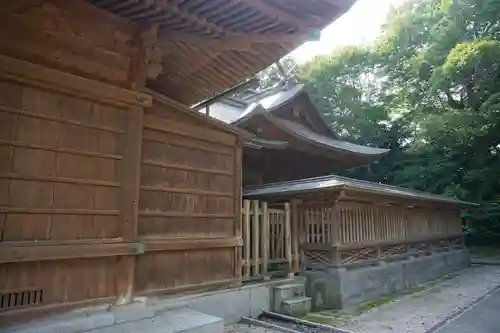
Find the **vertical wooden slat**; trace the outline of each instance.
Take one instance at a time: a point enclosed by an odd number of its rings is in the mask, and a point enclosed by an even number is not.
[[[290,204],[291,203],[285,203],[284,225],[285,227],[285,239],[286,257],[288,264],[289,272],[293,272],[292,259],[292,252],[291,225]]]
[[[253,210],[252,214],[253,218],[252,225],[252,245],[253,249],[252,254],[253,262],[254,276],[260,276],[260,259],[259,261],[260,256],[259,251],[260,249],[259,232],[260,216],[259,201],[254,199],[252,202],[252,210]]]
[[[299,225],[299,205],[297,200],[291,200],[292,235],[292,242],[294,258],[293,267],[294,272],[300,272],[299,251],[299,232],[300,234]]]
[[[268,272],[269,252],[269,219],[267,202],[261,202],[261,217],[262,221],[261,232],[262,256],[262,275],[266,277]]]
[[[250,201],[248,200],[244,200],[243,212],[244,216],[243,222],[244,228],[244,258],[245,262],[244,271],[244,275],[245,279],[250,278],[251,274],[251,245],[250,241],[251,225],[250,227],[251,222],[251,218]]]
[[[242,191],[242,150],[243,140],[240,136],[237,140],[237,146],[235,147],[234,170],[235,174],[234,181],[234,208],[235,218],[234,233],[235,237],[240,238],[242,237],[242,218],[241,213]],[[242,247],[235,247],[234,253],[235,263],[234,272],[235,276],[234,277],[237,282],[241,284],[242,276]],[[208,113],[208,107],[207,110]]]

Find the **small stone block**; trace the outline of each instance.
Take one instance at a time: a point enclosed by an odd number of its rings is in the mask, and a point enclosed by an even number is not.
[[[302,296],[300,297],[296,297],[288,299],[283,301],[281,307],[281,313],[295,317],[302,317],[306,315],[310,312],[311,308],[311,298]]]

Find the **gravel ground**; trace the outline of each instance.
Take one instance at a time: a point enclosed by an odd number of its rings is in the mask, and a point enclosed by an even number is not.
[[[225,327],[224,333],[282,333],[275,330],[270,329],[261,327],[251,326],[247,324],[245,324],[237,323],[239,324],[229,325]]]
[[[381,305],[359,315],[345,316],[339,322],[339,317],[334,317],[337,321],[336,326],[353,332],[368,333],[397,333],[401,332],[414,333],[423,333],[459,311],[470,306],[476,300],[500,286],[500,266],[473,266],[462,271],[457,275],[451,278],[445,278],[438,282],[419,292],[401,297],[389,303]]]
[[[500,266],[473,266],[453,275],[449,276],[425,285],[416,292],[395,298],[393,301],[378,306],[362,313],[356,313],[357,311],[327,312],[327,311],[316,314],[323,324],[329,323],[338,328],[353,332],[362,333],[424,333],[438,324],[443,322],[462,310],[471,306],[478,299],[500,287]],[[258,327],[253,327],[246,324],[234,324],[226,327],[225,333],[279,333],[274,330]],[[302,330],[298,327],[293,328],[299,331],[310,332],[310,329]]]

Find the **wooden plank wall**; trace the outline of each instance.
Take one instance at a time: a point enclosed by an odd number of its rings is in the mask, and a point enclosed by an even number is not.
[[[120,247],[122,233],[120,221],[120,194],[123,183],[122,169],[125,162],[123,139],[125,134],[126,109],[20,84],[10,81],[0,81],[0,253],[0,291],[22,290],[32,288],[43,290],[43,303],[60,303],[115,296],[116,258],[112,256],[114,251],[126,252],[126,248]]]
[[[155,99],[154,106],[145,112],[142,146],[142,167],[139,208],[138,234],[146,244],[154,244],[154,251],[138,258],[137,262],[135,287],[138,292],[161,290],[167,292],[192,286],[210,284],[232,284],[238,278],[235,274],[240,258],[236,252],[237,245],[241,240],[240,215],[239,211],[241,194],[241,158],[235,134],[220,131],[194,118],[178,106]],[[175,241],[178,247],[172,249],[168,246]]]
[[[128,22],[116,16],[110,15],[81,1],[53,0],[40,1],[36,0],[3,0],[0,6],[0,19],[2,26],[0,33],[0,53],[11,57],[41,64],[47,67],[58,69],[74,74],[123,87],[128,87],[128,76],[131,68],[132,56],[134,51],[132,42],[134,27]]]
[[[0,18],[5,29],[1,31],[0,56],[0,295],[7,304],[0,304],[0,322],[12,313],[37,312],[57,307],[80,306],[96,300],[114,303],[128,303],[134,294],[173,292],[237,283],[241,281],[241,142],[238,133],[190,111],[187,107],[157,96],[153,104],[150,93],[144,94],[146,63],[140,31],[126,22],[81,1],[49,0],[8,1],[0,4]]]

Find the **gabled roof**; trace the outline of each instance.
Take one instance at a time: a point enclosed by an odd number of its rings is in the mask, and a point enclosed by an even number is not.
[[[333,175],[317,177],[291,181],[267,184],[258,186],[252,186],[244,188],[243,196],[248,197],[262,197],[267,196],[290,195],[305,192],[309,192],[329,190],[337,190],[348,189],[381,194],[389,196],[394,196],[412,199],[417,199],[429,201],[468,205],[473,205],[473,204],[449,197],[441,195],[432,194],[411,189],[370,182],[344,177]]]
[[[314,145],[330,150],[339,151],[339,150],[362,155],[370,155],[375,156],[384,154],[389,152],[389,149],[383,149],[370,147],[356,144],[341,140],[335,139],[319,134],[300,124],[295,123],[288,120],[270,116],[268,118],[281,129],[293,136],[298,137]]]
[[[270,113],[291,102],[296,98],[300,96],[306,96],[321,120],[330,133],[332,137],[337,137],[330,125],[326,120],[323,114],[313,105],[308,96],[303,84],[297,84],[293,82],[285,82],[272,91],[258,92],[238,99],[232,98],[227,98],[211,104],[209,108],[211,116],[221,121],[239,126],[243,124],[248,120],[260,112],[265,111]],[[199,112],[206,112],[203,107]]]
[[[289,103],[291,103],[299,96],[303,96],[308,97],[303,85],[292,82],[285,82],[285,84],[280,85],[278,91],[262,93],[258,93],[237,100],[239,104],[231,102],[228,104],[227,99],[213,104],[209,106],[210,116],[227,123],[241,127],[251,119],[255,117],[261,116],[280,130],[291,136],[307,143],[328,151],[338,152],[341,151],[371,158],[372,159],[388,152],[390,150],[369,147],[339,140],[325,119],[311,102],[310,105],[320,117],[322,123],[328,130],[328,136],[316,132],[302,125],[273,115],[274,112]],[[265,148],[276,148],[272,145]],[[204,112],[205,108],[199,111]]]
[[[316,37],[322,29],[349,10],[356,0],[289,0],[285,1],[271,0],[190,0],[178,1],[156,0],[85,0],[88,2],[135,24],[157,30],[156,36],[152,39],[150,63],[154,65],[154,70],[148,72],[149,86],[160,92],[185,104],[190,105],[232,86],[239,81],[260,71],[281,58],[306,41]]]

